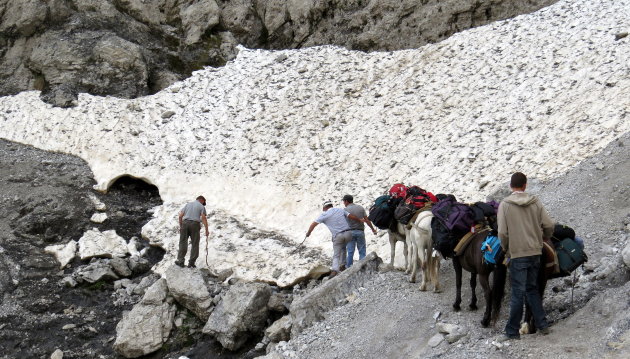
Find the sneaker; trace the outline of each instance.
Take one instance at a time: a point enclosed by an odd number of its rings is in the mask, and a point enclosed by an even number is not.
[[[511,340],[520,340],[520,336],[514,336],[502,335],[502,336],[496,339],[496,341],[500,343],[505,342]]]
[[[181,262],[175,261],[175,265],[179,266],[180,267],[184,267],[184,264]]]
[[[551,331],[549,327],[545,327],[547,328],[540,329],[539,332],[544,335],[547,335],[551,333]]]
[[[338,273],[337,271],[331,271],[330,276],[329,274],[329,278],[331,278],[335,277]]]

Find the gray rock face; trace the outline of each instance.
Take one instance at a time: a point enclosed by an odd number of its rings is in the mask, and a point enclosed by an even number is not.
[[[213,306],[212,298],[203,279],[198,269],[183,268],[173,265],[166,272],[164,276],[171,294],[178,302],[191,311],[199,318],[203,321],[207,321]]]
[[[235,57],[237,44],[255,48],[285,49],[330,44],[368,51],[414,48],[430,42],[440,41],[453,33],[494,21],[533,11],[553,3],[557,0],[484,0],[476,1],[440,0],[419,1],[370,0],[366,1],[246,0],[231,1],[219,0],[104,0],[100,1],[82,0],[67,1],[13,0],[0,5],[0,96],[27,90],[40,90],[45,101],[61,107],[74,106],[78,93],[85,92],[97,95],[112,95],[129,98],[150,94],[188,76],[191,72],[204,66],[220,66]]]
[[[373,251],[366,256],[364,260],[357,262],[351,267],[332,279],[326,282],[302,297],[294,301],[291,305],[290,310],[290,314],[292,318],[292,331],[291,336],[297,336],[302,330],[315,322],[323,319],[325,312],[336,306],[355,290],[363,285],[365,281],[370,280],[372,274],[377,272],[382,260]]]
[[[628,242],[628,243],[622,251],[622,257],[623,261],[628,268],[630,268],[630,242]]]
[[[242,347],[251,334],[249,333],[258,333],[263,329],[268,317],[267,303],[271,294],[271,290],[268,285],[260,283],[238,283],[230,288],[224,295],[222,300],[211,315],[203,329],[204,333],[212,335],[221,343],[224,348],[231,350],[236,350]]]
[[[122,277],[127,277],[131,276],[132,272],[127,263],[127,262],[128,261],[123,258],[117,257],[115,257],[110,260],[110,265],[116,274]]]
[[[286,315],[273,323],[272,325],[265,330],[265,335],[273,342],[288,341],[290,338],[292,322],[290,315]]]
[[[170,334],[173,324],[173,320],[175,313],[175,307],[167,303],[162,303],[159,305],[154,305],[138,304],[129,312],[124,313],[122,319],[116,327],[116,339],[114,343],[114,349],[120,354],[128,358],[134,358],[151,353],[160,349]]]

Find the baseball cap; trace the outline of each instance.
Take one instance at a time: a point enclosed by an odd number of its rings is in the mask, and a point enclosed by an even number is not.
[[[325,207],[323,208],[330,206],[332,206],[332,202],[329,200],[327,200],[323,202],[322,207]]]

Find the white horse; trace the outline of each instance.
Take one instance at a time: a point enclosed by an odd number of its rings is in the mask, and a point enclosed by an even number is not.
[[[405,273],[409,274],[411,270],[409,256],[410,258],[410,253],[408,250],[409,245],[408,238],[408,233],[409,231],[406,226],[395,220],[395,225],[393,225],[387,230],[389,235],[389,241],[391,250],[390,255],[390,266],[394,267],[395,255],[395,251],[397,242],[400,241],[404,243],[403,253],[405,258]]]
[[[441,292],[439,280],[440,256],[434,250],[432,246],[432,237],[431,222],[433,215],[431,211],[425,211],[420,213],[417,217],[410,222],[410,227],[407,238],[408,236],[411,246],[410,262],[411,271],[410,282],[415,284],[418,268],[421,268],[423,272],[420,290],[424,292],[427,288],[427,283],[430,282],[434,285],[434,292]]]

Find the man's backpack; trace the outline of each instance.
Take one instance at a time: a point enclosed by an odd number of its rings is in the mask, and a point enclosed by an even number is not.
[[[588,261],[588,258],[576,241],[570,238],[566,238],[555,244],[555,247],[558,259],[560,270],[559,276],[568,276],[579,266]]]
[[[393,219],[393,210],[391,202],[392,200],[391,196],[387,195],[383,195],[376,199],[374,205],[370,208],[368,218],[374,225],[380,229],[388,229]]]

